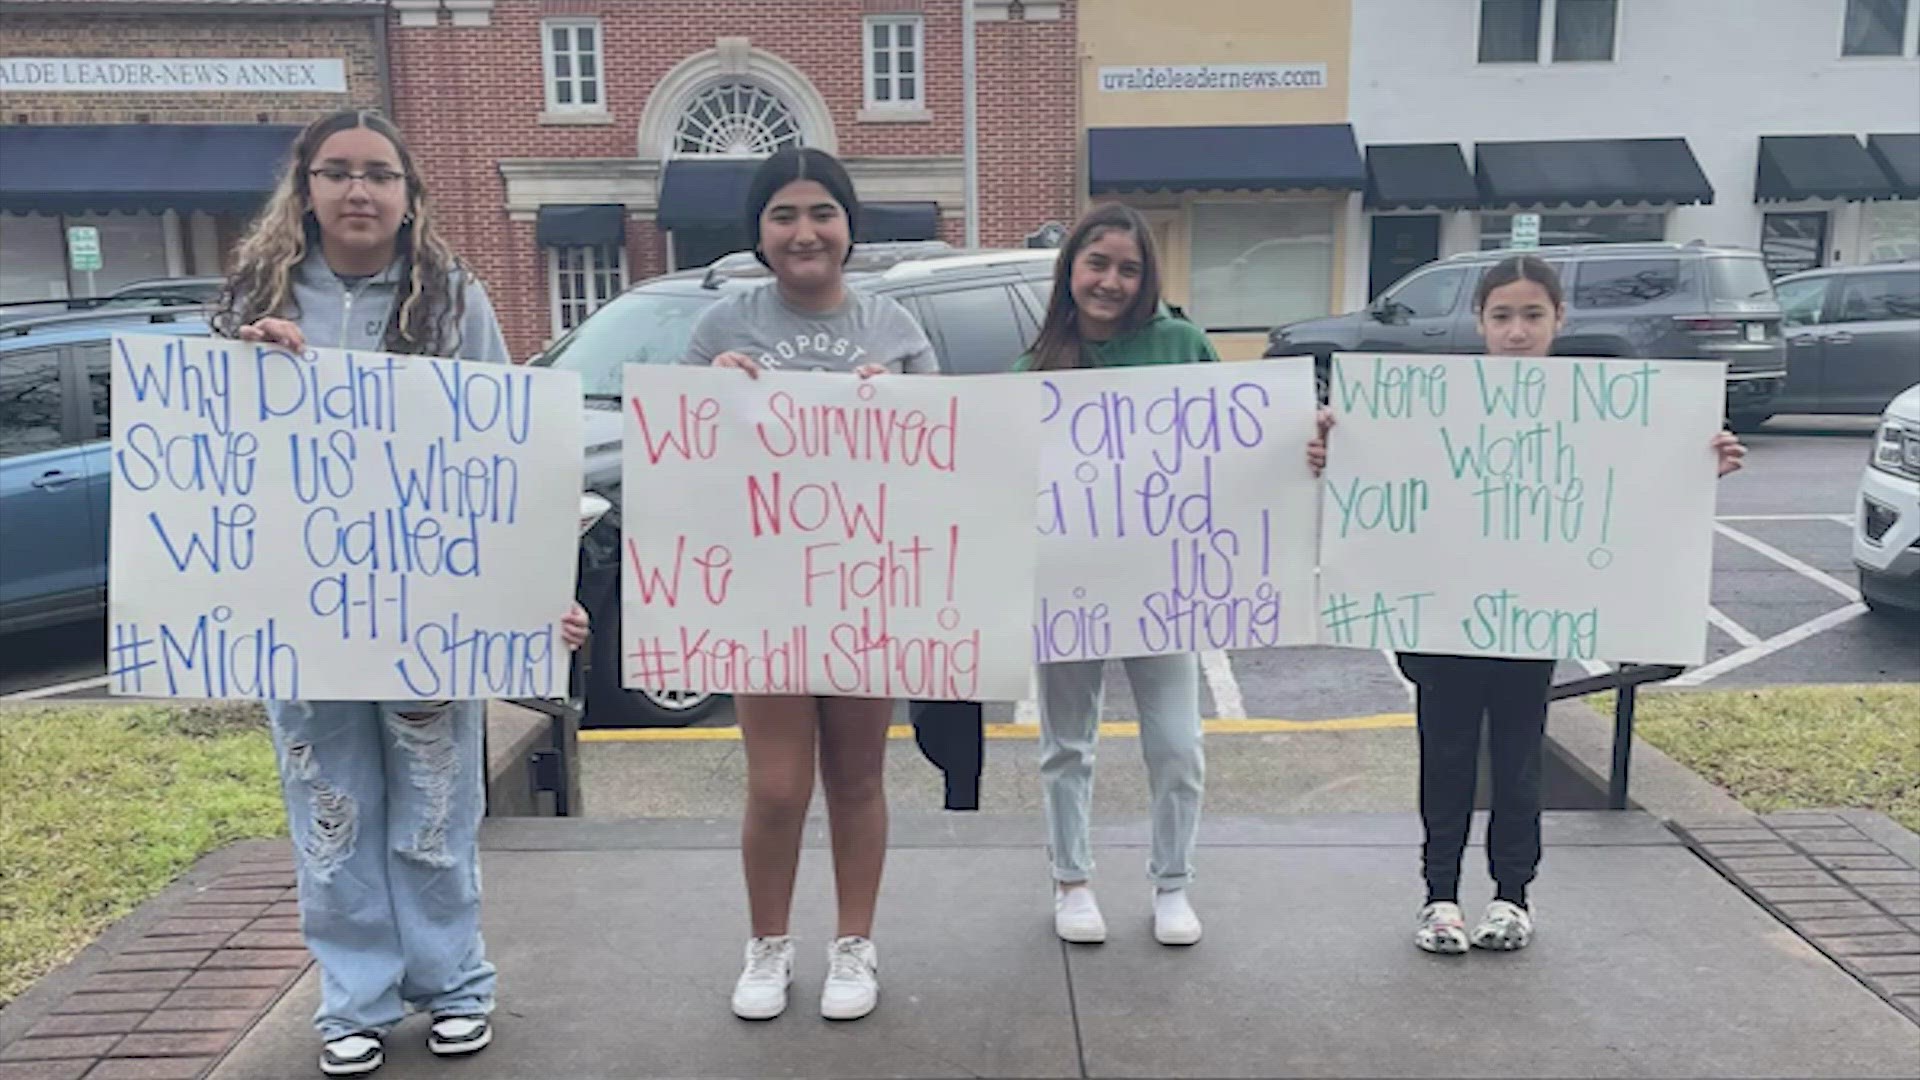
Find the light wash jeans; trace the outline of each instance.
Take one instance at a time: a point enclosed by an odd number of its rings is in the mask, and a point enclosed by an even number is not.
[[[477,832],[484,813],[484,702],[328,702],[271,702],[268,708],[297,863],[302,932],[322,975],[321,1003],[314,1022],[325,1040],[360,1031],[385,1034],[412,1008],[438,1015],[490,1013],[494,1003],[495,969],[486,959],[479,926],[480,890]]]
[[[1160,889],[1185,888],[1194,876],[1191,863],[1205,787],[1205,762],[1199,706],[1199,664],[1195,653],[1129,658],[1122,661],[1140,712],[1140,744],[1148,772],[1152,803],[1152,845],[1148,872]],[[1104,660],[1045,663],[1038,668],[1042,739],[1041,763],[1053,874],[1058,883],[1089,881],[1093,866],[1089,834],[1096,744],[1104,694]]]

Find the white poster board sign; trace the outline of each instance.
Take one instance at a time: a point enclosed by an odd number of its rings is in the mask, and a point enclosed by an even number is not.
[[[1041,543],[1032,658],[1048,662],[1302,644],[1314,641],[1313,578],[1317,487],[1306,462],[1306,445],[1315,432],[1312,361],[1300,358],[1238,363],[1165,365],[1046,373],[1042,378],[1042,463],[1036,520]]]
[[[279,347],[208,338],[115,336],[111,360],[112,444],[108,673],[113,693],[139,696],[332,700],[433,700],[564,695],[570,658],[557,629],[574,590],[581,474],[580,391],[576,373],[319,348],[300,354]]]
[[[1725,370],[1719,361],[1335,355],[1331,398],[1338,420],[1331,441],[1321,525],[1320,635],[1327,645],[1432,653],[1692,665],[1704,659],[1717,458],[1710,444],[1722,421]]]
[[[1037,467],[1038,394],[1033,382],[999,377],[855,376],[771,371],[754,380],[735,370],[631,364],[626,370],[623,510],[623,678],[628,687],[741,694],[801,694],[932,700],[1009,700],[1023,697],[1028,685],[1027,635],[1034,570],[1032,498]]]

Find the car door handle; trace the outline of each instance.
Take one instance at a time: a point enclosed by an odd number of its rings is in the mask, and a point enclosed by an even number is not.
[[[1821,339],[1824,343],[1840,345],[1848,344],[1852,343],[1854,339],[1852,334],[1844,332],[1840,332],[1827,335]]]
[[[1435,337],[1443,335],[1448,332],[1446,327],[1430,327],[1422,330],[1422,336]]]
[[[77,477],[54,469],[31,481],[31,486],[38,489],[47,490],[53,490],[63,487],[79,478]]]
[[[1794,337],[1789,340],[1794,347],[1799,347],[1804,348],[1817,346],[1823,340],[1817,336],[1804,335]]]

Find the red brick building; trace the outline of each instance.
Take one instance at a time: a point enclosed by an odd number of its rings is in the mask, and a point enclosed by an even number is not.
[[[958,245],[965,235],[961,0],[391,0],[390,65],[395,116],[412,140],[444,229],[487,282],[516,357],[530,355],[632,280],[705,262],[744,245],[738,212],[754,160],[794,142],[830,150],[846,162],[869,212],[857,226],[864,239],[943,239]],[[1078,73],[1074,0],[975,0],[981,240],[987,246],[1016,245],[1046,221],[1071,221],[1076,204]]]
[[[271,189],[300,125],[336,108],[387,108],[387,0],[0,0],[0,301],[33,301],[105,293],[139,279],[222,274],[234,244]],[[69,257],[69,239],[76,230],[96,237],[101,269],[76,272]]]

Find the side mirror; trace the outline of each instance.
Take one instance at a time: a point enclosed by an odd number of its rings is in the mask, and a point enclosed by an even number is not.
[[[1392,323],[1394,316],[1394,310],[1398,305],[1383,295],[1373,301],[1368,310],[1368,314],[1376,321],[1382,323]]]

